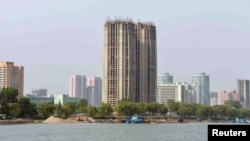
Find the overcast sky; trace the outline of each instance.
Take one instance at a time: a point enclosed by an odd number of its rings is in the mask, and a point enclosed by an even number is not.
[[[152,22],[156,25],[157,31],[158,73],[168,72],[173,75],[175,82],[191,82],[191,76],[197,72],[204,72],[210,76],[210,87],[211,91],[217,91],[224,90],[229,91],[237,89],[236,83],[237,79],[250,79],[250,0],[153,0],[149,1],[145,0],[0,0],[0,61],[10,61],[25,68],[24,93],[30,93],[32,88],[48,88],[48,94],[64,93],[68,94],[69,76],[75,74],[84,75],[87,77],[97,76],[102,78],[103,64],[103,40],[104,34],[103,30],[107,17],[114,19],[115,17],[132,18],[136,23],[139,19],[142,22]]]

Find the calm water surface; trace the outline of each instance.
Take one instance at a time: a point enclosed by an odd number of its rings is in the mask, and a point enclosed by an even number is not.
[[[0,125],[0,141],[207,141],[207,123],[188,123],[180,124],[176,123],[162,124],[127,124],[93,123],[70,123],[68,124],[29,124],[7,125]]]

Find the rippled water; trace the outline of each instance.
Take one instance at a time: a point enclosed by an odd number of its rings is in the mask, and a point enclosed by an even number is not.
[[[0,125],[0,141],[207,141],[207,123],[188,123],[180,124],[176,123],[162,124],[123,124],[101,123],[71,123],[67,124],[30,124],[8,125]]]

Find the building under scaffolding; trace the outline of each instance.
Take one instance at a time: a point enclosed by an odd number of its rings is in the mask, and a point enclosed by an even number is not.
[[[116,18],[112,20],[108,18],[105,24],[104,33],[104,74],[103,85],[103,102],[111,104],[113,106],[117,104],[119,100],[124,99],[128,99],[132,102],[155,102],[156,89],[157,67],[157,59],[156,36],[156,28],[153,23],[144,23],[140,22],[136,23],[131,19],[127,18],[127,19]]]

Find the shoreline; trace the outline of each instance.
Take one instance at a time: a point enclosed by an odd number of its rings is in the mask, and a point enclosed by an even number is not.
[[[0,125],[9,124],[49,124],[68,123],[104,123],[123,124],[131,124],[131,123],[125,123],[125,121],[120,119],[93,119],[93,118],[88,116],[84,116],[70,117],[66,119],[61,118],[52,116],[51,116],[48,118],[43,120],[27,119],[16,119],[4,120],[0,120]],[[172,124],[195,123],[225,123],[227,122],[216,121],[218,122],[207,121],[197,122],[199,121],[193,120],[184,120],[181,122],[180,122],[177,120],[172,120],[174,119],[169,120],[165,119],[156,119],[148,118],[150,119],[145,119],[143,123],[135,123],[136,124]]]
[[[34,120],[30,119],[14,119],[10,120],[0,120],[0,125],[11,124],[27,124],[34,123]]]

